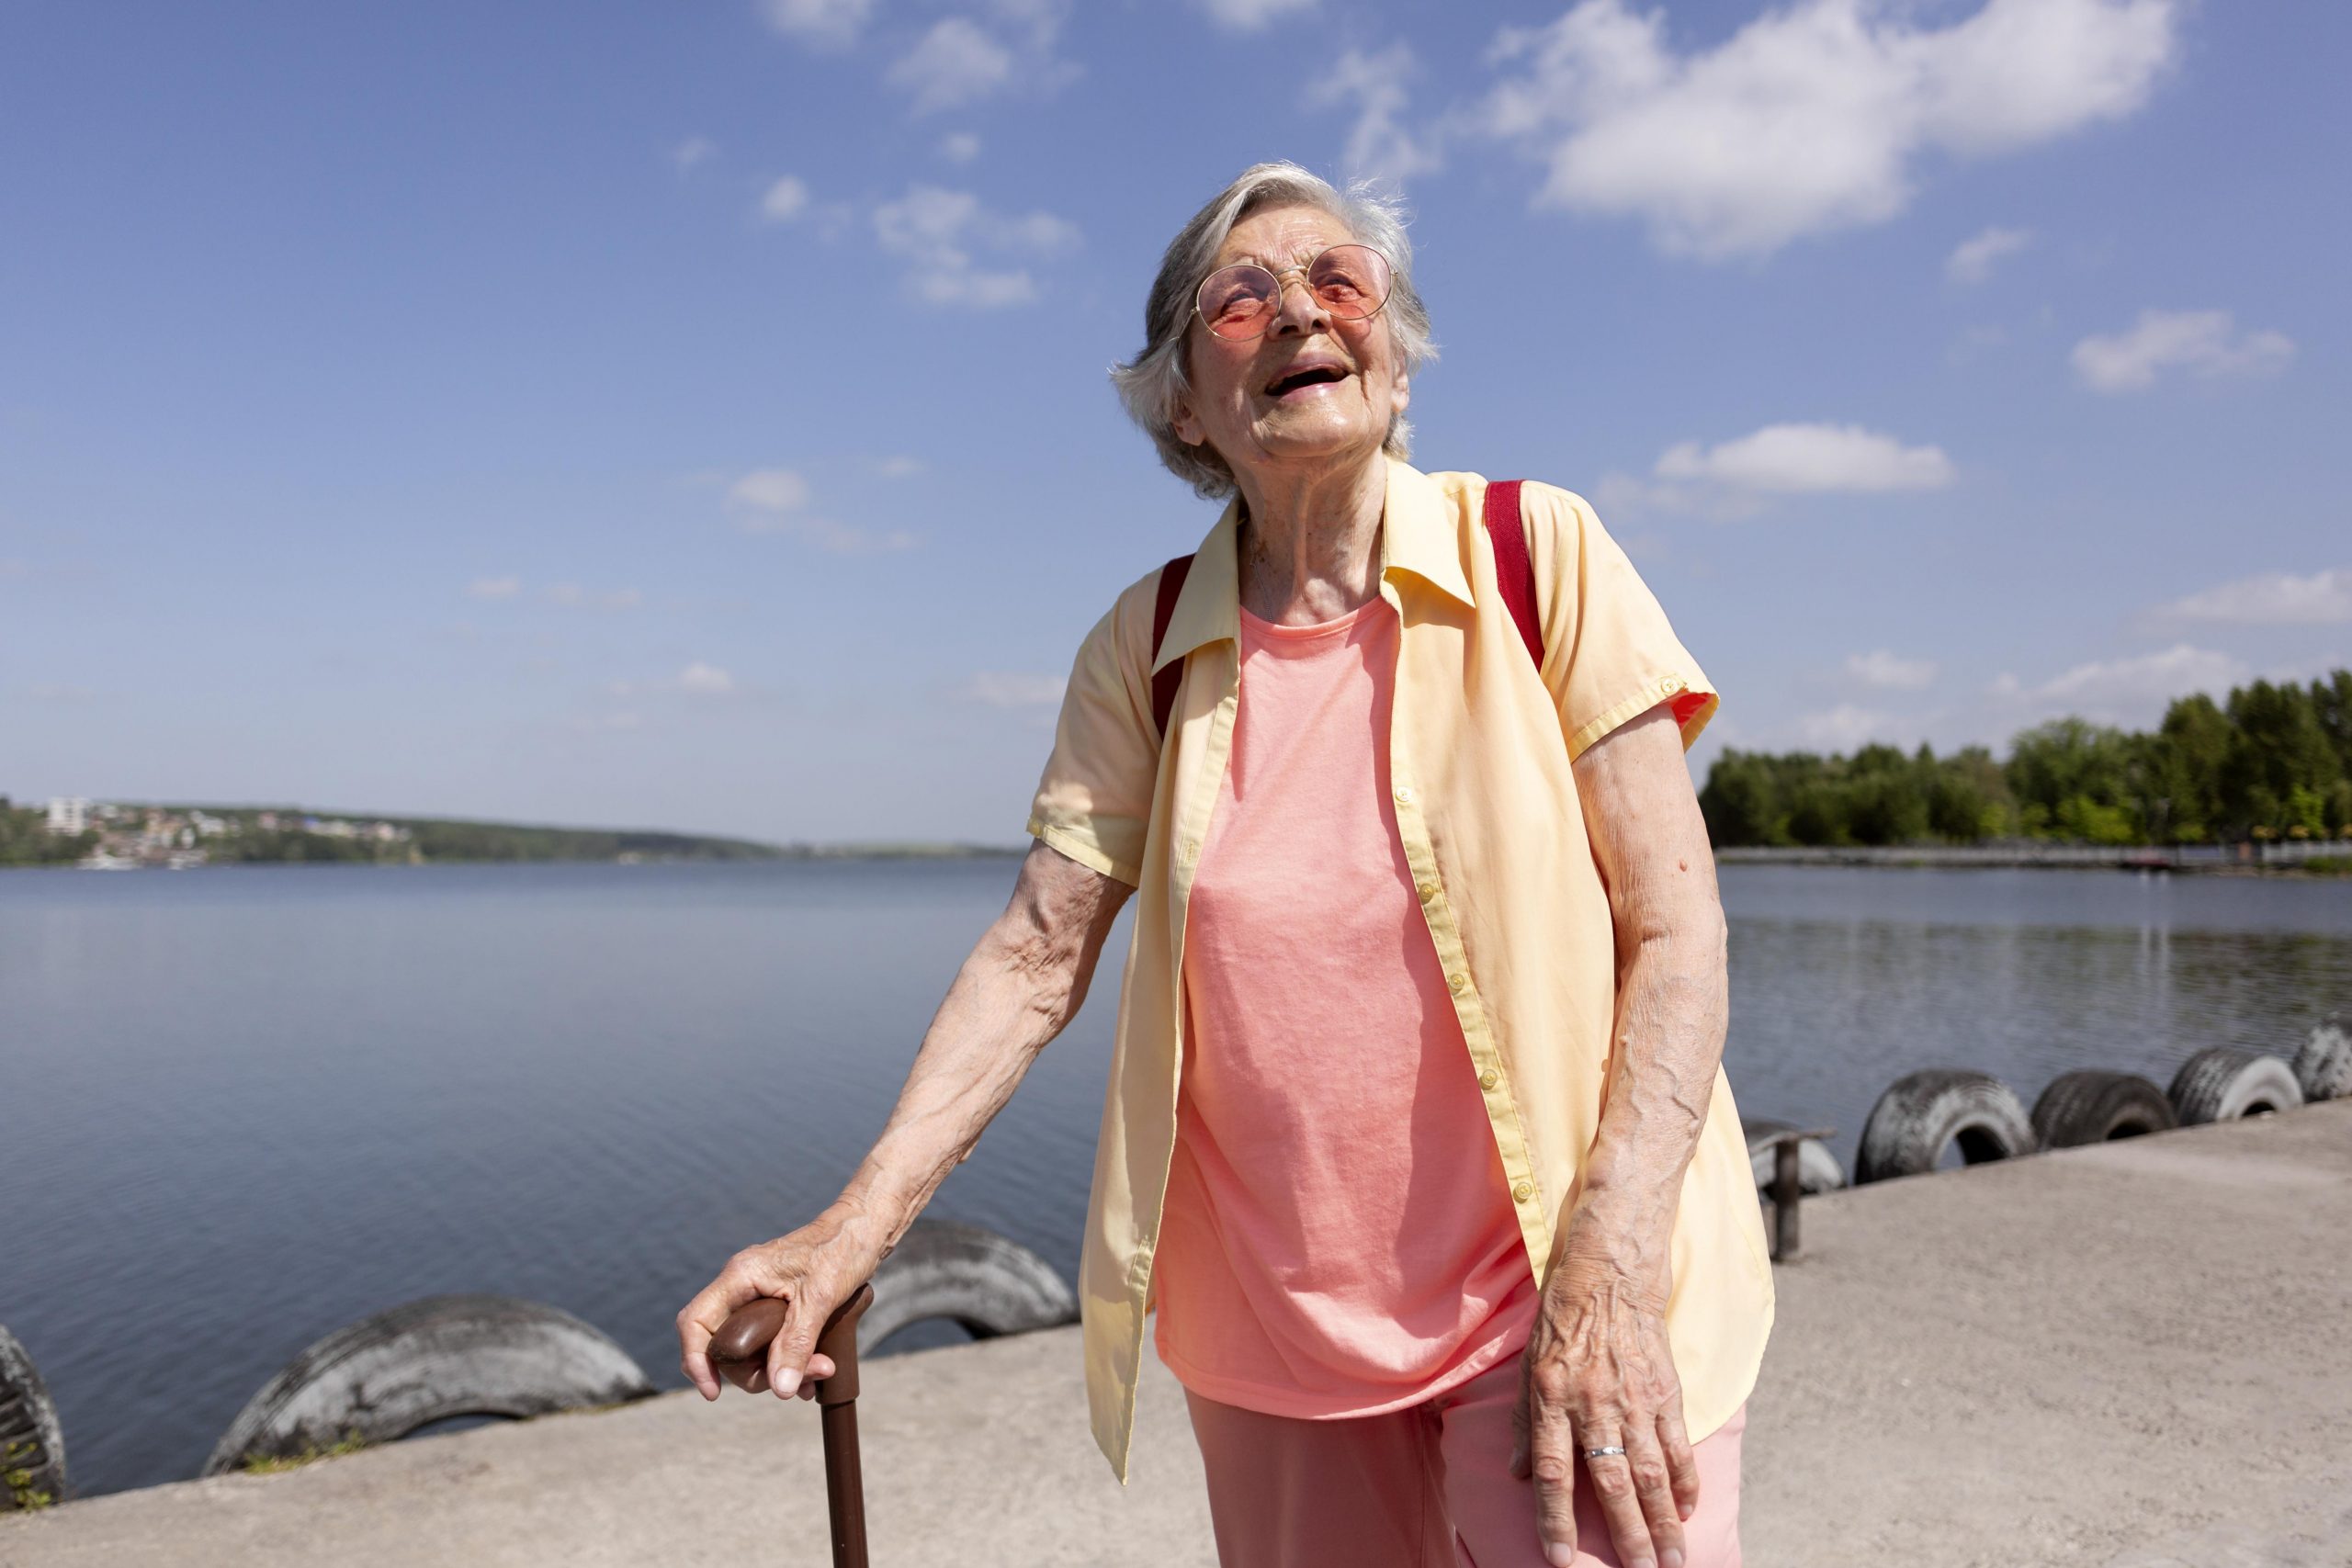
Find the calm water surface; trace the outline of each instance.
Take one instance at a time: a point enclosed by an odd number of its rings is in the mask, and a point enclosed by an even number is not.
[[[997,860],[678,866],[263,867],[129,875],[14,871],[0,878],[0,1318],[36,1357],[60,1405],[72,1473],[82,1495],[192,1476],[244,1402],[283,1364],[324,1334],[401,1302],[441,1292],[497,1292],[556,1303],[613,1336],[662,1387],[679,1387],[672,1318],[734,1249],[793,1228],[831,1200],[882,1126],[923,1028],[976,936],[1004,905],[1018,861]],[[2287,1053],[2329,1004],[2352,1000],[2352,884],[2179,878],[2107,872],[1922,871],[1729,866],[1721,877],[1731,924],[1733,1015],[1725,1064],[1743,1112],[1835,1125],[1847,1160],[1872,1100],[1902,1071],[1939,1064],[1992,1071],[2027,1098],[2074,1066],[2129,1068],[2165,1081],[2186,1055],[2212,1043]],[[929,1211],[1002,1231],[1074,1279],[1128,922],[1123,918],[1085,1008]]]

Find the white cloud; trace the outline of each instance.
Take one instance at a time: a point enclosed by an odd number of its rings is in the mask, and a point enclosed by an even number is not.
[[[1956,247],[1946,262],[1946,276],[1953,282],[1972,285],[1984,282],[1998,260],[2027,249],[2033,238],[2030,230],[1990,227]]]
[[[1313,9],[1317,0],[1202,0],[1203,6],[1214,23],[1231,30],[1248,32],[1260,30],[1276,19]]]
[[[966,14],[949,16],[934,22],[885,75],[889,84],[910,95],[911,111],[920,116],[959,107],[1013,91],[1035,96],[1057,89],[1080,74],[1079,66],[1057,56],[1055,48],[1071,0],[984,0],[984,4],[965,6]]]
[[[2101,722],[2131,726],[2154,723],[2172,698],[2200,691],[2219,696],[2250,678],[2249,666],[2233,656],[2181,643],[2151,654],[2082,663],[2039,685],[2028,686],[2004,672],[1991,684],[1994,696],[2038,716],[2073,715]]]
[[[480,600],[500,600],[514,598],[521,591],[520,578],[507,576],[493,578],[479,578],[472,581],[465,591],[469,597]]]
[[[614,698],[625,700],[640,697],[713,696],[734,694],[739,689],[730,673],[724,669],[700,660],[690,662],[674,677],[642,681],[615,681],[606,689]],[[628,727],[633,727],[637,719],[631,714]]]
[[[1801,716],[1797,728],[1806,745],[1831,751],[1847,751],[1888,735],[1896,719],[1885,713],[1851,705],[1840,705],[1831,710]]]
[[[784,175],[773,182],[763,193],[760,202],[759,214],[767,222],[786,222],[801,216],[809,204],[809,192],[805,183],[793,175]]]
[[[678,171],[684,175],[717,155],[718,150],[716,143],[702,136],[694,136],[680,142],[672,149],[672,158]]]
[[[1013,78],[1014,57],[1012,51],[967,17],[950,17],[936,22],[910,52],[890,68],[887,79],[912,95],[914,112],[923,114],[956,107],[983,99],[1003,89]]]
[[[1931,684],[1939,668],[1932,660],[1904,659],[1888,650],[1879,649],[1868,653],[1852,655],[1845,660],[1845,669],[1849,675],[1873,687],[1898,690],[1921,690]]]
[[[2152,387],[2160,369],[2177,366],[2203,377],[2265,375],[2281,370],[2296,353],[2293,342],[2277,331],[2235,332],[2233,313],[2223,310],[2173,312],[2147,310],[2130,330],[2111,337],[2086,336],[2073,349],[2072,361],[2085,385],[2110,394]]]
[[[763,10],[771,26],[779,31],[820,45],[841,46],[854,41],[874,11],[875,0],[763,0]]]
[[[592,592],[576,581],[559,581],[548,585],[543,592],[550,602],[568,608],[594,608],[609,610],[626,610],[640,607],[643,594],[633,587],[599,593]]]
[[[1999,325],[1976,324],[1963,328],[1946,352],[1947,362],[1957,366],[1973,361],[2005,345],[2008,341],[2008,332]]]
[[[599,715],[576,716],[570,721],[571,728],[584,732],[618,731],[633,731],[642,727],[642,715],[634,711],[616,711]]]
[[[988,0],[987,9],[1009,30],[1021,36],[1017,39],[1026,49],[1041,56],[1054,46],[1073,0]],[[1037,63],[1052,66],[1058,64],[1041,58]],[[1075,66],[1063,68],[1074,73]]]
[[[780,513],[795,511],[806,505],[812,494],[806,479],[795,471],[784,468],[770,468],[748,472],[731,483],[726,498],[729,508],[757,513]]]
[[[907,478],[924,471],[927,466],[922,458],[908,455],[895,455],[879,460],[875,468],[879,476],[888,479]]]
[[[2337,624],[2352,622],[2352,570],[2332,569],[2304,577],[2280,572],[2243,579],[2181,598],[2159,608],[2157,615],[2166,619],[2270,626]]]
[[[906,529],[871,530],[844,525],[827,518],[812,517],[797,519],[775,532],[789,532],[827,553],[840,555],[858,555],[901,552],[913,548],[920,542],[917,536]]]
[[[991,213],[972,194],[916,184],[901,199],[877,207],[873,219],[881,247],[906,261],[908,282],[918,297],[931,303],[984,309],[1026,303],[1037,298],[1035,280],[1023,265],[983,267],[975,258],[975,250],[989,250],[1007,258],[1046,257],[1065,252],[1079,243],[1079,231],[1066,220],[1040,211],[1019,217]]]
[[[746,534],[792,536],[834,555],[902,551],[913,547],[919,539],[911,532],[901,529],[875,532],[806,513],[812,495],[806,479],[791,469],[771,468],[750,472],[732,482],[724,502],[738,529]]]
[[[1474,118],[1476,128],[1515,145],[1548,169],[1535,204],[1589,215],[1638,218],[1662,250],[1709,259],[1766,255],[1801,237],[1888,220],[1909,203],[1919,163],[1936,152],[1978,156],[2015,151],[2137,111],[2177,50],[2177,0],[1988,0],[1972,15],[1939,28],[1920,24],[1921,7],[1891,0],[1806,0],[1768,12],[1714,48],[1680,55],[1668,41],[1664,10],[1636,16],[1623,0],[1583,0],[1547,27],[1504,29],[1490,56],[1507,71]]]
[[[954,164],[967,164],[977,159],[981,150],[981,140],[977,134],[968,131],[951,133],[942,138],[938,149],[940,156]]]
[[[1057,705],[1062,700],[1067,678],[1061,675],[991,672],[975,673],[965,689],[968,699],[991,706],[1012,707]]]
[[[1401,183],[1439,167],[1441,162],[1429,140],[1408,131],[1400,119],[1408,99],[1407,84],[1419,73],[1419,64],[1409,46],[1399,40],[1374,55],[1351,48],[1341,56],[1329,75],[1308,88],[1308,103],[1314,107],[1352,106],[1357,117],[1349,135],[1342,160],[1350,173]]]
[[[1780,493],[1878,492],[1942,488],[1954,480],[1953,465],[1936,446],[1903,446],[1895,438],[1854,425],[1781,423],[1764,427],[1748,435],[1704,448],[1696,441],[1680,443],[1661,455],[1654,472],[1668,481],[1708,483],[1735,491]]]

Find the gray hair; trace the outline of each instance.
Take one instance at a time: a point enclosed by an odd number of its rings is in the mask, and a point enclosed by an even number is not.
[[[1251,166],[1195,214],[1169,243],[1145,307],[1146,345],[1133,359],[1112,367],[1112,378],[1130,417],[1150,436],[1165,466],[1205,498],[1222,500],[1237,492],[1232,468],[1210,445],[1183,443],[1172,428],[1176,401],[1190,390],[1185,349],[1195,291],[1233,228],[1253,212],[1272,206],[1314,206],[1340,219],[1355,239],[1381,250],[1392,263],[1393,287],[1385,310],[1404,369],[1409,377],[1438,355],[1425,307],[1413,284],[1411,249],[1402,201],[1370,181],[1354,181],[1344,192],[1293,162],[1270,162]],[[1410,425],[1401,412],[1393,416],[1383,448],[1399,459],[1409,456]]]

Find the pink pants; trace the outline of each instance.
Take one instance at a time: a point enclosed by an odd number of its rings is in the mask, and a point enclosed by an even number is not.
[[[1406,1409],[1367,1416],[1305,1420],[1249,1411],[1186,1392],[1191,1418],[1204,1460],[1220,1568],[1545,1568],[1532,1481],[1510,1476],[1511,1421],[1523,1358],[1514,1354],[1462,1385]],[[1702,1483],[1699,1506],[1684,1526],[1685,1568],[1740,1568],[1737,1520],[1744,1404],[1720,1429],[1692,1447]],[[1573,1476],[1578,1568],[1623,1568],[1580,1454]]]

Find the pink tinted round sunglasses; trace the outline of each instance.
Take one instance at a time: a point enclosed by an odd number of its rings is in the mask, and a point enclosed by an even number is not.
[[[1281,312],[1283,280],[1296,273],[1321,306],[1337,319],[1367,320],[1383,309],[1391,288],[1392,270],[1385,255],[1372,246],[1351,243],[1329,247],[1302,265],[1277,273],[1257,264],[1244,263],[1219,268],[1204,280],[1195,293],[1195,310],[1211,333],[1226,340],[1243,341],[1263,336]]]

